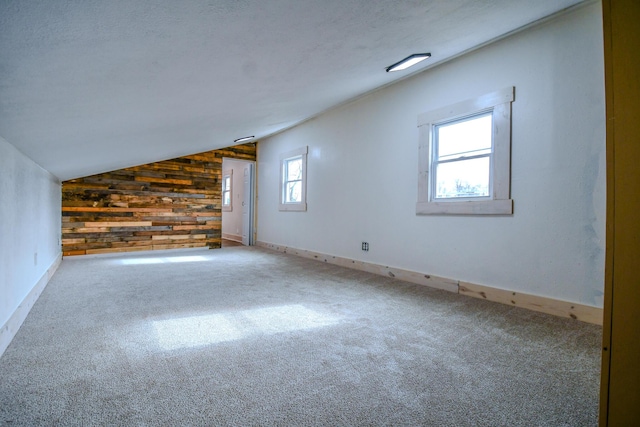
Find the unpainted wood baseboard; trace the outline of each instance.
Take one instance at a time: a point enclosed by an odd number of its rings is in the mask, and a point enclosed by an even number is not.
[[[258,241],[257,246],[345,267],[389,277],[408,282],[445,290],[463,295],[519,307],[556,316],[570,318],[602,326],[604,309],[550,298],[516,292],[431,275],[347,258],[334,256],[317,252],[299,249],[266,242]]]
[[[285,253],[293,254],[299,256],[345,267],[393,278],[412,283],[423,285],[456,293],[458,292],[458,282],[445,278],[382,265],[340,257],[304,250],[258,241],[257,246],[263,247]]]
[[[62,260],[62,253],[60,253],[51,265],[38,281],[29,293],[7,321],[0,329],[0,358],[13,339],[35,303],[45,288],[51,278],[58,268]]]
[[[585,322],[599,325],[603,325],[603,309],[596,307],[578,304],[570,302],[517,292],[464,282],[459,282],[459,294],[528,309],[535,311],[578,320]]]
[[[222,233],[221,235],[222,239],[225,239],[235,241],[237,242],[242,243],[242,236],[237,235],[228,233]]]

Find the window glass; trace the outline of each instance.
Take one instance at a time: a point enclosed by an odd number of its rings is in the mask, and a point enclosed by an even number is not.
[[[281,154],[280,159],[280,180],[279,211],[307,211],[306,194],[306,174],[308,147],[305,146],[300,148]]]
[[[297,157],[299,158],[287,159],[284,163],[285,171],[284,175],[286,180],[284,184],[284,203],[300,203],[302,194],[301,190],[302,188],[302,157]]]
[[[492,116],[491,111],[483,114],[436,126],[438,150],[440,160],[454,159],[472,153],[474,154],[487,153],[492,149]]]
[[[224,173],[222,181],[222,209],[225,211],[231,211],[232,203],[232,170]]]
[[[490,157],[492,153],[492,115],[490,111],[458,120],[434,126],[433,168],[434,174],[434,198],[488,197],[490,193],[491,176],[490,171]]]
[[[436,198],[475,197],[489,197],[490,163],[488,156],[482,158],[437,164],[436,179]]]

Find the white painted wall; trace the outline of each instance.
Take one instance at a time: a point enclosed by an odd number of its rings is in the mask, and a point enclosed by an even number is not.
[[[602,307],[605,231],[605,126],[603,52],[600,3],[591,4],[424,72],[260,142],[258,165],[258,240],[432,274],[458,280]],[[490,217],[447,216],[416,216],[418,131],[416,124],[418,114],[509,86],[517,88],[512,118],[512,196],[516,210],[512,216]],[[308,144],[308,212],[278,212],[279,154]],[[360,250],[362,240],[371,243],[368,254]]]
[[[244,196],[244,187],[243,183],[244,175],[244,168],[248,162],[240,160],[236,160],[227,158],[223,158],[223,171],[229,170],[233,170],[232,187],[232,212],[222,212],[222,231],[223,237],[241,241],[242,239],[243,227],[242,204]]]
[[[50,268],[59,261],[61,254],[60,238],[61,228],[61,185],[58,179],[21,153],[4,139],[0,137],[0,331],[6,339],[7,325],[10,319],[44,276],[48,281],[47,273]],[[0,347],[0,355],[4,349]]]

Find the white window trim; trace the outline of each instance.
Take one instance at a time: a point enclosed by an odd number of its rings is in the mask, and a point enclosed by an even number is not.
[[[279,211],[307,211],[306,195],[307,161],[308,147],[305,146],[285,153],[284,152],[280,157],[279,189]],[[293,203],[284,203],[284,164],[286,160],[296,157],[302,156],[302,175],[301,202]]]
[[[229,212],[233,211],[233,169],[223,171],[222,178],[222,195],[221,199],[222,209],[223,212]],[[230,205],[224,205],[224,181],[226,176],[229,176],[230,180],[229,179],[230,185],[229,189],[230,197]]]
[[[418,115],[419,145],[418,160],[419,164],[418,187],[418,198],[416,206],[416,215],[504,215],[513,214],[513,201],[510,197],[511,149],[511,104],[514,99],[514,86],[497,91]],[[429,181],[431,177],[430,168],[434,126],[440,123],[465,117],[481,112],[483,110],[491,110],[493,115],[493,150],[491,162],[491,167],[493,182],[490,198],[470,199],[433,200]]]

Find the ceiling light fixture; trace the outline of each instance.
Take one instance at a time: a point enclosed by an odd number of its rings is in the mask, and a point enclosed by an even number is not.
[[[421,53],[417,54],[413,54],[405,58],[400,61],[389,66],[386,69],[387,72],[399,71],[404,70],[422,61],[431,57],[431,53]]]
[[[234,139],[234,143],[238,143],[250,140],[256,137],[254,136],[248,136],[240,138],[239,138],[235,140]]]

